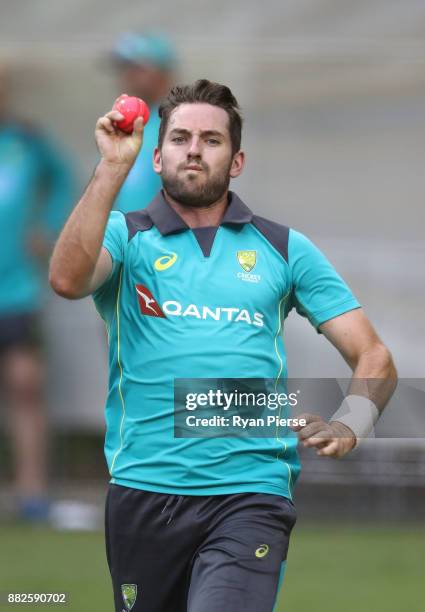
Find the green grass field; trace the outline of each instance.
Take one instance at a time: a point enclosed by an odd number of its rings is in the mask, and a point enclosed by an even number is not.
[[[391,526],[371,528],[328,527],[298,524],[292,536],[286,576],[278,610],[288,612],[397,612],[403,609],[413,612],[421,612],[424,608],[425,560],[425,528],[403,529]],[[68,592],[71,603],[63,608],[68,611],[113,612],[111,589],[104,551],[103,533],[65,533],[4,526],[0,530],[0,591],[41,592]],[[33,608],[33,606],[0,606],[4,610]],[[63,606],[50,606],[46,609],[61,609]]]

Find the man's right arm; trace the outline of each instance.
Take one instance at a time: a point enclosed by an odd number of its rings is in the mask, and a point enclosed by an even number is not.
[[[49,282],[56,293],[68,299],[79,299],[88,295],[100,287],[110,274],[112,269],[112,260],[108,251],[102,246],[106,225],[115,199],[139,152],[142,143],[143,125],[142,119],[136,120],[133,134],[128,135],[115,128],[113,122],[123,117],[116,111],[112,111],[98,120],[96,127],[96,141],[102,157],[85,192],[70,216],[62,231],[54,249],[50,264]]]

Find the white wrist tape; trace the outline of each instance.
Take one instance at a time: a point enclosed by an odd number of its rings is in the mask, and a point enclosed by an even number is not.
[[[357,395],[347,395],[344,399],[340,407],[331,418],[330,421],[337,421],[343,423],[352,430],[355,435],[357,440],[356,445],[358,444],[360,438],[368,437],[373,432],[375,424],[379,417],[379,411],[373,402],[365,396]]]

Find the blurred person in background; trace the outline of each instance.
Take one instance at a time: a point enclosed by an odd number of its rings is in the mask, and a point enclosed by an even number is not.
[[[143,33],[129,32],[121,35],[116,42],[112,51],[112,58],[118,79],[120,94],[124,93],[141,98],[147,103],[150,109],[150,119],[144,130],[144,145],[130,173],[122,187],[114,207],[126,213],[146,207],[156,195],[161,188],[161,180],[159,175],[154,172],[152,160],[154,149],[157,145],[160,120],[158,113],[159,104],[174,82],[177,65],[177,58],[175,50],[166,36],[153,33]]]
[[[0,342],[0,390],[2,402],[6,407],[6,425],[9,435],[14,472],[14,493],[16,497],[16,510],[19,518],[30,521],[42,521],[48,519],[49,505],[47,487],[47,418],[44,391],[45,367],[40,326],[40,315],[47,286],[45,279],[48,260],[54,239],[66,216],[73,196],[73,181],[69,165],[62,152],[38,127],[29,122],[14,116],[8,105],[9,76],[7,66],[0,66]]]

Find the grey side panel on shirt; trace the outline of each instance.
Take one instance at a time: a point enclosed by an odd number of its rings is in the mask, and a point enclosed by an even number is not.
[[[289,227],[277,223],[256,215],[254,215],[251,222],[254,226],[282,256],[288,264],[288,249]]]
[[[128,230],[128,242],[135,236],[138,231],[144,231],[148,230],[153,226],[153,222],[147,213],[143,210],[132,212],[124,214]]]

